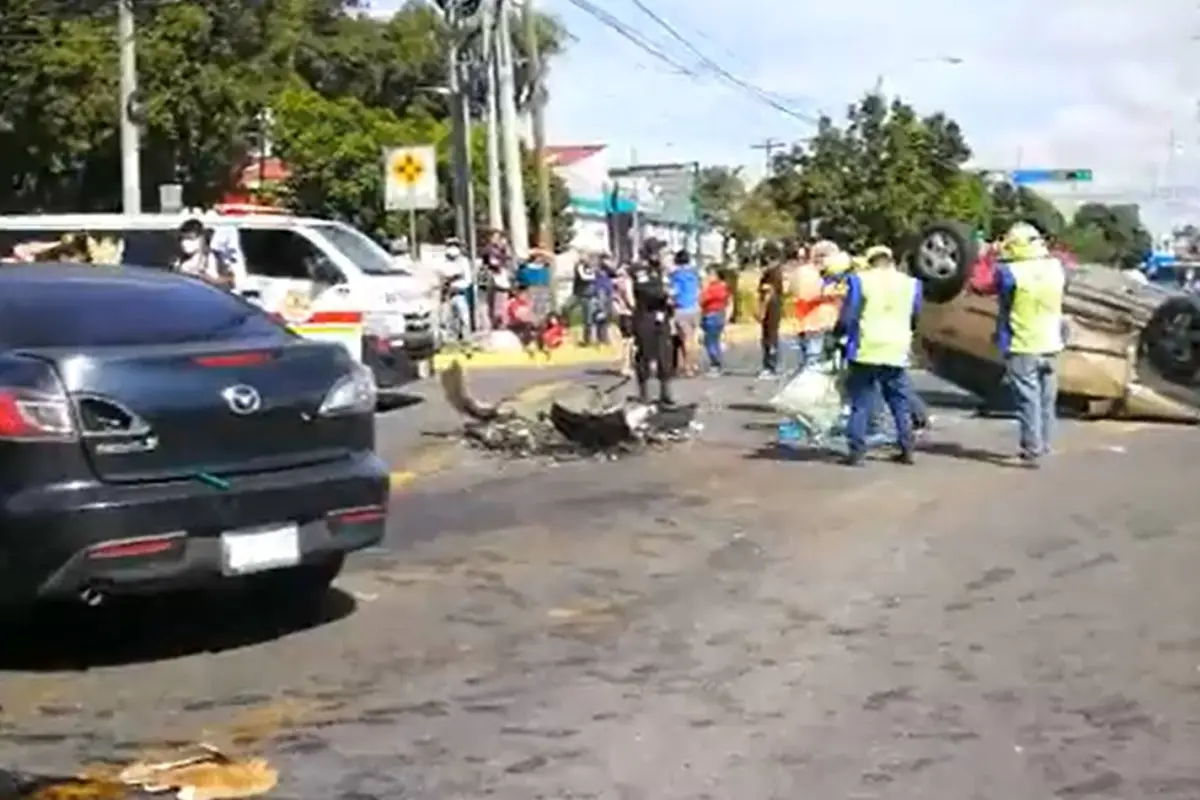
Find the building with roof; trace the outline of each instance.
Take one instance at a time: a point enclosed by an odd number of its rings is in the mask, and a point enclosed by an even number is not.
[[[663,213],[663,206],[659,199],[662,188],[643,178],[627,178],[615,183],[610,176],[611,163],[608,146],[601,144],[547,146],[547,163],[566,186],[570,197],[570,208],[575,217],[575,236],[570,248],[583,252],[629,252],[631,240],[653,236],[666,242],[672,249],[683,248],[694,249],[695,232],[691,220],[673,219]],[[707,254],[710,248],[707,236],[702,238],[702,249]]]

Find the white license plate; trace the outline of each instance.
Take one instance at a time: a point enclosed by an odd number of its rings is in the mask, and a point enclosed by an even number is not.
[[[298,565],[300,558],[298,526],[292,522],[226,532],[220,535],[225,572],[232,574],[247,574]]]

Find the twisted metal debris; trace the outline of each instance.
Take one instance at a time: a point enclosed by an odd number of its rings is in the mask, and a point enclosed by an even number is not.
[[[698,405],[660,406],[629,402],[614,403],[611,398],[628,380],[604,389],[592,386],[582,399],[550,401],[547,408],[520,411],[504,404],[489,404],[478,401],[468,392],[462,367],[456,363],[442,373],[443,390],[449,403],[469,420],[464,424],[464,440],[474,448],[511,458],[548,457],[557,461],[585,458],[611,459],[689,440],[701,428],[695,420]]]

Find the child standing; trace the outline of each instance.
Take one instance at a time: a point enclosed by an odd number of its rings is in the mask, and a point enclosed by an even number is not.
[[[709,375],[719,375],[723,369],[723,333],[726,325],[731,295],[727,284],[723,279],[716,267],[711,267],[707,276],[708,280],[700,292],[699,303],[701,316],[700,323],[704,346],[709,362]]]

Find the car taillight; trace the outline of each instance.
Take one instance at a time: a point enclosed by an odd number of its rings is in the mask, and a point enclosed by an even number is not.
[[[338,380],[326,395],[319,409],[319,414],[323,416],[338,416],[350,414],[374,413],[377,402],[377,389],[372,371],[361,365],[355,365],[351,373]]]
[[[77,430],[70,405],[65,393],[15,387],[0,387],[0,440],[36,441],[41,440],[74,440],[77,436]]]

